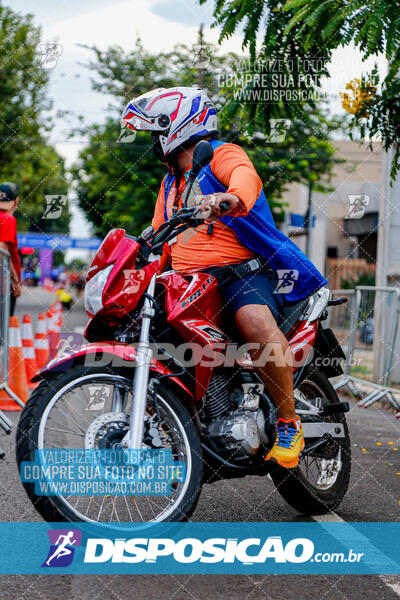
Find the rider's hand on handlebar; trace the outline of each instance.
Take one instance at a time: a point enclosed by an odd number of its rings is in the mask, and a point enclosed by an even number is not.
[[[226,216],[230,214],[234,214],[240,206],[241,202],[237,196],[227,193],[217,192],[217,193],[204,196],[203,199],[196,212],[196,217],[203,219],[207,222],[210,222],[223,216]]]

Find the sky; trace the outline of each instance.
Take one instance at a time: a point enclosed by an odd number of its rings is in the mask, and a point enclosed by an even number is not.
[[[35,24],[42,27],[42,43],[58,41],[62,48],[57,64],[50,72],[49,95],[54,103],[54,114],[57,110],[68,109],[76,115],[82,115],[87,123],[97,123],[106,119],[110,96],[91,90],[90,73],[83,65],[91,58],[91,52],[79,45],[97,45],[101,50],[116,44],[127,50],[133,47],[135,39],[139,35],[145,48],[155,53],[172,49],[175,43],[193,44],[197,38],[199,24],[203,22],[205,39],[210,43],[218,43],[218,29],[209,27],[213,22],[212,11],[214,2],[209,0],[201,7],[196,0],[14,0],[2,3],[23,14],[32,13]],[[331,79],[325,86],[332,96],[330,104],[332,111],[337,113],[341,110],[338,92],[343,90],[348,81],[370,69],[376,59],[362,63],[360,53],[351,47],[336,51],[330,69]],[[72,123],[77,124],[73,117],[72,121],[58,121],[49,139],[65,159],[68,167],[76,160],[85,140],[67,140],[67,134]],[[79,210],[74,206],[71,233],[75,235],[88,235],[90,230]],[[221,53],[231,51],[241,54],[241,35],[233,35],[220,49]],[[383,58],[378,59],[380,71],[385,72],[386,66]]]

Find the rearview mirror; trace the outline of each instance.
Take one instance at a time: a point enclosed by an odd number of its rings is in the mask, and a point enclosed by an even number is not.
[[[213,157],[213,149],[211,143],[205,140],[201,140],[203,141],[198,142],[193,152],[192,164],[191,175],[191,179],[195,178],[203,167],[210,163]]]

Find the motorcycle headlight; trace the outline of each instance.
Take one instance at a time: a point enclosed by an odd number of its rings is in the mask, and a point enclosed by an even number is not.
[[[86,283],[84,298],[85,308],[91,315],[95,315],[103,308],[102,295],[109,275],[114,265],[112,264],[98,272],[95,276]]]

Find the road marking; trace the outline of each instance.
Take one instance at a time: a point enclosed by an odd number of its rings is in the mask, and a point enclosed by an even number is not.
[[[383,576],[379,576],[382,582],[388,587],[400,598],[400,583],[393,583],[389,580],[388,580],[390,576],[385,576],[381,575]]]
[[[336,513],[332,512],[324,515],[318,515],[312,516],[313,520],[319,523],[329,523],[338,522],[345,523],[352,529],[351,537],[352,541],[362,541],[365,547],[370,547],[377,559],[381,558],[386,564],[387,560],[387,557],[373,545],[369,539],[352,527],[351,523],[347,522]],[[400,583],[394,583],[392,579],[394,575],[378,575],[379,579],[383,582],[385,586],[389,588],[400,598]],[[334,537],[335,537],[330,530],[329,532]]]
[[[339,515],[334,512],[333,512],[322,515],[320,515],[312,516],[313,520],[314,520],[321,523],[328,522],[326,523],[335,522],[341,522],[346,523],[346,521],[339,516]]]

